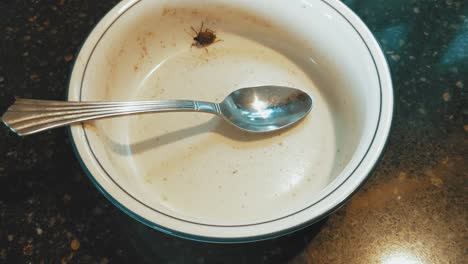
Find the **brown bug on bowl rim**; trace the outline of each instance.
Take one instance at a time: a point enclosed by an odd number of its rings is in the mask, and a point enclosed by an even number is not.
[[[204,23],[203,21],[199,30],[200,31],[195,30],[192,26],[191,28],[192,30],[195,34],[194,38],[193,36],[194,43],[192,43],[192,47],[195,46],[200,48],[202,47],[206,49],[206,47],[216,42],[222,41],[220,40],[216,40],[217,36],[216,36],[215,32],[207,28],[203,31]]]

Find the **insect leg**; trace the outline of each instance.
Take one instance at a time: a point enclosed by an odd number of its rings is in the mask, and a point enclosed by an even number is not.
[[[204,23],[202,20],[200,30],[199,32],[203,32],[203,29]]]

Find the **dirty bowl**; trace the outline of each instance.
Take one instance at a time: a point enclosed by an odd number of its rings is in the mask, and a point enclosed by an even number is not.
[[[108,13],[90,34],[77,57],[70,80],[68,101],[191,99],[209,101],[220,101],[233,90],[243,87],[261,85],[279,85],[296,87],[309,93],[314,99],[314,108],[304,120],[292,128],[267,135],[243,133],[214,116],[200,113],[178,113],[152,114],[117,118],[72,126],[70,132],[73,144],[85,170],[96,185],[115,205],[139,221],[151,227],[180,237],[213,242],[243,242],[271,238],[297,230],[323,218],[343,203],[361,185],[377,162],[387,139],[392,118],[393,99],[390,73],[379,45],[361,20],[338,0],[248,1],[209,0],[201,1],[126,0],[121,2]],[[208,41],[197,42],[200,32],[211,32]]]

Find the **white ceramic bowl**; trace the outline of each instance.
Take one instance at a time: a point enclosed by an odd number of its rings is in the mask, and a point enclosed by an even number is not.
[[[77,57],[70,81],[68,100],[135,100],[188,99],[220,101],[233,90],[243,87],[268,84],[293,86],[309,93],[314,99],[314,110],[298,125],[270,136],[247,134],[223,123],[220,119],[206,114],[188,113],[169,113],[116,118],[71,127],[72,141],[83,166],[98,188],[118,207],[144,224],[175,235],[206,241],[231,242],[265,239],[291,232],[319,220],[343,203],[362,184],[376,163],[384,147],[391,126],[393,103],[391,77],[383,54],[372,34],[358,17],[338,0],[296,0],[292,1],[250,0],[127,0],[121,2],[107,14],[91,33]],[[193,37],[192,26],[198,29],[202,23],[215,32],[219,41],[205,48],[192,47]]]

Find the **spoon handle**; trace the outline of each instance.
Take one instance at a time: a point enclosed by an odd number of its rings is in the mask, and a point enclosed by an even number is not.
[[[15,102],[2,117],[3,122],[13,131],[22,136],[37,133],[46,130],[86,121],[105,118],[128,115],[161,112],[202,112],[221,115],[219,105],[215,103],[187,100],[138,101],[128,102],[82,102],[58,101],[34,100],[30,99],[16,98]]]

